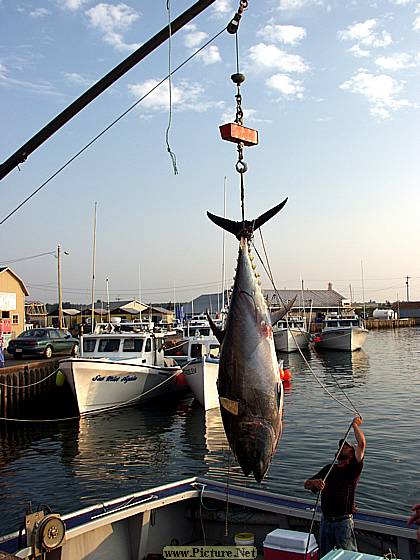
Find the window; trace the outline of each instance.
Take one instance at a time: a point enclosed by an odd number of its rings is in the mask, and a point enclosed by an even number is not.
[[[12,317],[12,323],[16,325],[19,324],[19,315],[17,314],[13,314]]]
[[[1,314],[1,318],[5,319],[9,319],[10,317],[10,312],[8,311],[2,311]]]
[[[215,357],[219,357],[219,353],[220,349],[219,345],[217,345],[211,344],[210,347],[209,352],[210,356]]]
[[[83,341],[83,351],[86,352],[94,352],[97,340],[98,339],[90,339],[84,338]]]
[[[158,338],[156,339],[157,351],[160,352],[161,352],[164,344],[163,339]]]
[[[203,355],[203,345],[199,344],[192,344],[191,347],[191,358],[195,358],[202,357]]]
[[[147,338],[145,348],[145,352],[151,352],[152,350],[151,339],[149,338]]]
[[[119,349],[120,343],[120,339],[115,339],[112,338],[108,339],[101,339],[99,343],[98,353],[99,352],[117,352]]]
[[[139,338],[131,338],[127,339],[124,339],[123,344],[123,352],[136,352],[140,353],[142,350],[143,343],[143,339]]]

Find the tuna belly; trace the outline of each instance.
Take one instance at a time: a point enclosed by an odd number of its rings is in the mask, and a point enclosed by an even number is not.
[[[280,414],[275,420],[274,425],[262,417],[246,418],[234,418],[231,413],[227,412],[222,409],[222,417],[225,430],[229,443],[245,475],[247,476],[252,473],[257,482],[261,482],[267,472],[277,445],[281,430],[281,425]]]

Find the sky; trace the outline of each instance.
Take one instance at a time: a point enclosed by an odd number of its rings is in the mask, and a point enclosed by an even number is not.
[[[286,207],[261,230],[276,288],[326,289],[329,281],[341,295],[360,301],[406,300],[406,275],[409,279],[409,300],[420,300],[420,157],[420,1],[414,0],[250,0],[238,31],[239,68],[247,77],[241,89],[245,125],[259,130],[259,146],[245,148],[245,213],[251,220],[288,197]],[[205,48],[201,48],[228,24],[239,4],[238,0],[219,0],[172,37],[171,44],[163,44],[82,111],[0,182],[0,221],[118,117],[194,52],[194,58],[172,76],[171,91],[167,80],[128,113],[1,225],[0,266],[10,266],[24,281],[32,299],[57,302],[57,245],[67,252],[61,263],[64,302],[90,302],[94,206],[97,202],[95,296],[105,299],[107,277],[111,300],[139,298],[146,302],[182,301],[222,289],[223,233],[206,217],[206,211],[224,215],[236,220],[241,217],[236,145],[221,140],[218,127],[235,119],[235,88],[229,76],[236,71],[235,37],[224,32]],[[167,24],[169,11],[173,19],[193,4],[191,0],[130,0],[103,3],[96,0],[0,0],[0,162],[5,160],[82,93]],[[225,265],[228,287],[234,275],[238,241],[228,233],[225,238]],[[168,140],[179,171],[175,174],[165,140],[169,123]],[[263,287],[273,287],[257,258]],[[255,246],[263,257],[261,235],[255,234]]]

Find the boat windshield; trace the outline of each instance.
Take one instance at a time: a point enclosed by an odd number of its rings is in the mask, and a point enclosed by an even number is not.
[[[103,338],[99,340],[98,353],[118,352],[120,345],[120,339],[112,338]]]
[[[125,352],[132,352],[141,353],[143,345],[143,338],[129,338],[123,340],[123,347],[122,351]]]
[[[86,352],[94,352],[97,341],[97,339],[95,338],[84,338],[83,341],[83,351]]]

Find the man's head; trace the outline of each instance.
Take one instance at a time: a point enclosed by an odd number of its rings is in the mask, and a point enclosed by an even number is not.
[[[347,441],[346,441],[342,439],[339,440],[338,449],[339,451],[337,455],[337,459],[340,461],[346,461],[352,459],[355,455],[355,450],[353,445]]]

